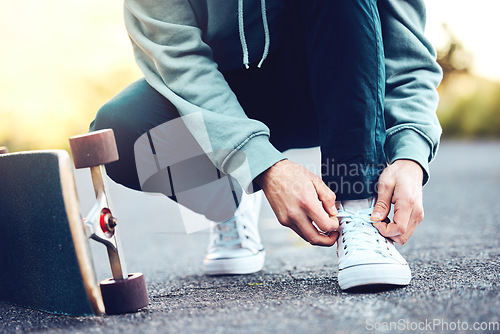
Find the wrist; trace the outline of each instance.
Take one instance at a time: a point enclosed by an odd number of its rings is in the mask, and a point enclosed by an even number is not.
[[[280,168],[287,159],[285,159],[277,162],[273,165],[264,171],[255,178],[254,181],[261,189],[265,189],[266,184],[273,178],[272,174],[275,174],[276,170]]]
[[[392,165],[399,168],[400,169],[406,169],[411,170],[414,175],[418,175],[418,177],[422,182],[424,175],[425,171],[423,167],[417,162],[415,160],[405,159],[399,159],[395,161],[394,161]]]

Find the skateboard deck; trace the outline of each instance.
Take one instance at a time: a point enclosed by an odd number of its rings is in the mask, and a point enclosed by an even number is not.
[[[74,181],[71,159],[66,151],[59,150],[33,151],[0,155],[0,267],[3,273],[0,283],[0,299],[18,305],[48,312],[75,316],[99,314],[104,312],[103,302],[97,282],[89,246],[85,233]]]

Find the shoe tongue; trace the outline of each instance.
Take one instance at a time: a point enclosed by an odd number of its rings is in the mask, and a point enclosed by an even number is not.
[[[367,199],[355,200],[346,200],[341,202],[345,210],[346,209],[354,212],[369,208],[372,206],[372,201],[373,197],[371,197]]]

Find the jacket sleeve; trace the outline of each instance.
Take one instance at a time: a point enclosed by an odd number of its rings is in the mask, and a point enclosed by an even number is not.
[[[442,71],[436,60],[436,52],[424,35],[425,21],[426,14],[424,0],[379,0],[379,11],[381,19],[385,54],[386,70],[385,117],[387,131],[385,149],[389,164],[399,159],[407,159],[415,161],[420,164],[424,171],[424,184],[429,180],[429,164],[435,156],[437,151],[441,134],[441,128],[436,113],[439,98],[437,88],[442,78]]]
[[[250,191],[253,179],[265,170],[285,157],[269,143],[269,129],[262,123],[247,117],[213,59],[211,49],[203,40],[196,16],[188,0],[125,0],[124,18],[128,34],[131,40],[136,60],[149,84],[165,97],[175,106],[186,125],[204,151],[219,170],[234,177],[245,190]]]

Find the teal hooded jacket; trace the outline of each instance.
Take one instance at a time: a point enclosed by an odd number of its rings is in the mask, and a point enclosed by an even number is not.
[[[177,109],[189,130],[217,168],[234,177],[245,190],[252,191],[253,180],[261,173],[285,157],[269,141],[269,129],[261,122],[248,118],[224,78],[221,72],[255,64],[265,66],[265,57],[273,48],[272,42],[282,32],[274,26],[275,17],[281,8],[284,0],[144,0],[125,0],[125,23],[133,48],[136,60],[148,83],[171,102]],[[385,153],[389,164],[399,159],[410,159],[420,164],[424,171],[424,184],[430,175],[428,164],[435,156],[438,149],[441,129],[436,113],[439,97],[436,89],[442,78],[442,71],[436,60],[435,50],[424,35],[425,21],[425,6],[423,0],[378,0],[384,46],[386,74],[386,92],[384,108],[386,127]]]

